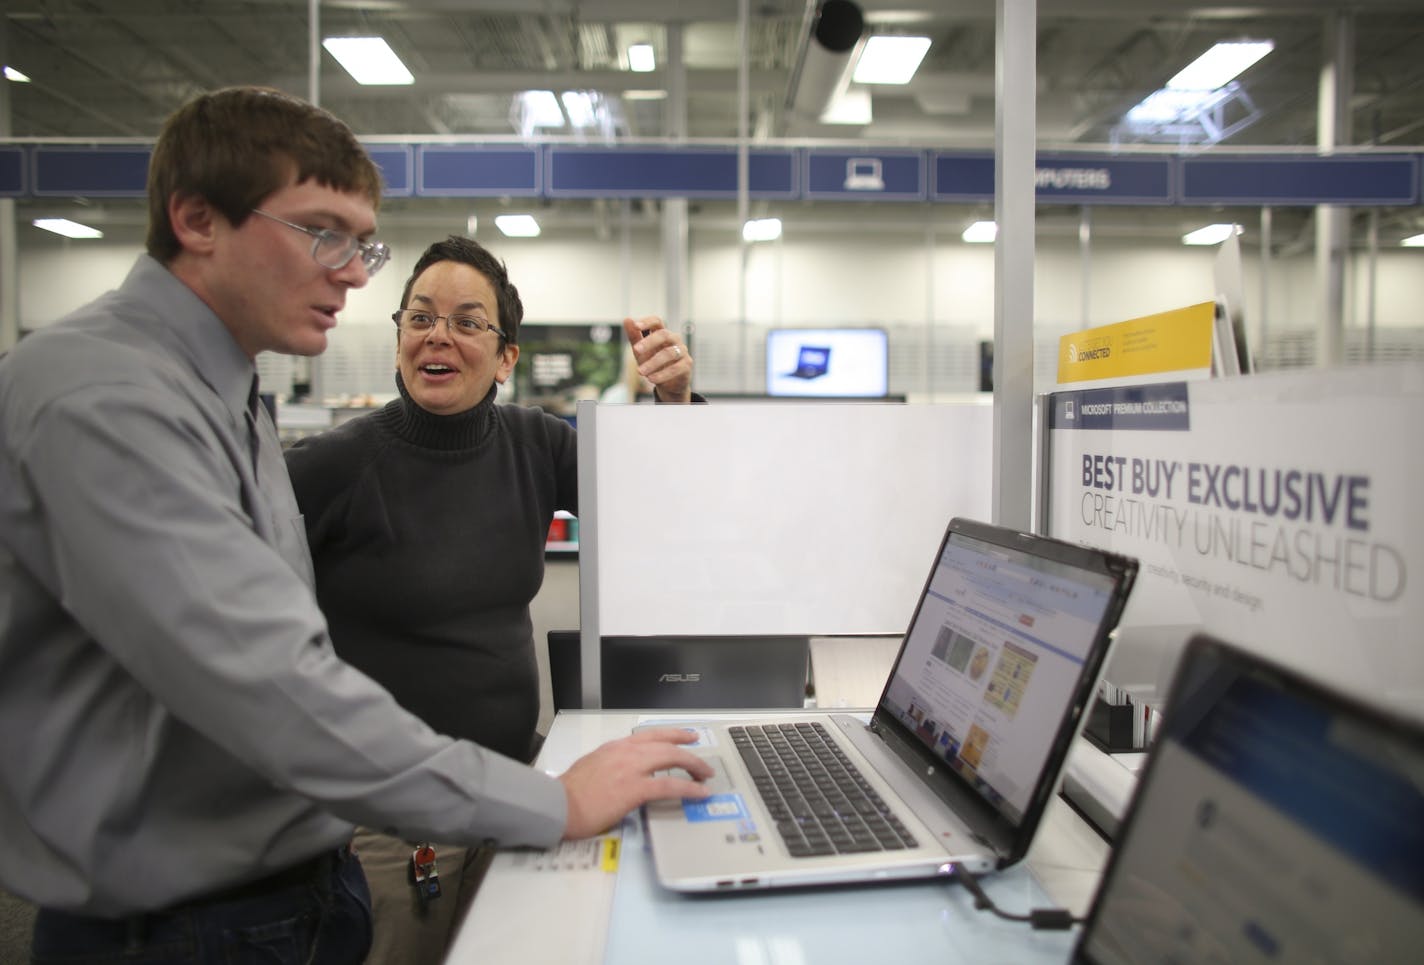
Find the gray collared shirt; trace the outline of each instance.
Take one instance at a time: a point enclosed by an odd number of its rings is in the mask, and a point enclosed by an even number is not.
[[[381,687],[335,657],[313,596],[310,555],[271,419],[258,411],[256,466],[248,413],[256,372],[215,313],[159,263],[143,255],[119,289],[22,341],[0,364],[0,884],[40,905],[108,917],[149,910],[280,869],[345,840],[355,822],[414,839],[547,845],[558,841],[566,816],[563,788],[551,778],[471,744],[440,736],[400,709]]]

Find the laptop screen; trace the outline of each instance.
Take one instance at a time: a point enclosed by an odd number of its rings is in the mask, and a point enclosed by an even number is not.
[[[1062,731],[1065,716],[1083,688],[1084,664],[1099,638],[1105,618],[1116,597],[1116,577],[951,530],[928,583],[880,705],[1011,822],[1019,823],[1029,806],[1040,774]]]
[[[804,346],[799,350],[798,363],[798,369],[819,369],[824,371],[827,365],[829,353],[829,348]]]
[[[1113,963],[1177,961],[1275,962],[1279,961],[1390,962],[1417,960],[1424,942],[1424,726],[1394,719],[1203,635],[1187,648],[1160,730],[1080,941],[1078,961]]]

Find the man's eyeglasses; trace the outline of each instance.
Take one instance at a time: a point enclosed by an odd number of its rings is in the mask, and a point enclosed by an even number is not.
[[[333,229],[317,229],[303,226],[278,217],[255,207],[253,212],[311,236],[314,240],[311,251],[312,258],[323,267],[334,270],[343,269],[358,252],[368,276],[373,276],[389,261],[390,251],[385,244],[378,242],[362,242],[354,235],[349,232]]]
[[[463,314],[454,314],[442,315],[419,309],[402,309],[393,313],[392,317],[400,331],[413,335],[423,335],[432,331],[437,325],[440,319],[446,319],[447,329],[452,335],[468,338],[474,338],[486,332],[493,332],[502,340],[507,341],[507,334],[493,323],[473,315]]]

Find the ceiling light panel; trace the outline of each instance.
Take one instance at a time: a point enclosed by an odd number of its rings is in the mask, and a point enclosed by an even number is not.
[[[1273,50],[1272,41],[1219,42],[1170,79],[1166,85],[1168,89],[1194,91],[1216,91]]]
[[[656,70],[656,62],[654,49],[652,45],[647,43],[638,43],[628,46],[627,51],[629,69],[634,72],[650,72]]]
[[[559,96],[571,126],[577,128],[584,128],[593,126],[597,119],[597,106],[594,94],[586,91],[565,91]]]
[[[1167,124],[1181,117],[1192,115],[1206,105],[1215,101],[1217,97],[1214,91],[1159,89],[1127,112],[1126,120],[1139,124]]]
[[[1202,246],[1219,244],[1224,241],[1236,231],[1235,224],[1220,223],[1205,226],[1188,233],[1182,237],[1183,244]]]
[[[534,216],[523,214],[515,215],[500,215],[495,218],[496,227],[507,237],[537,237],[540,233],[540,228]]]
[[[558,99],[551,90],[530,90],[516,95],[516,111],[520,116],[521,122],[518,126],[527,133],[535,128],[559,128],[565,126],[565,118]]]
[[[996,240],[997,230],[997,225],[995,221],[976,221],[967,227],[962,234],[962,240],[968,243],[991,243]]]
[[[79,239],[98,239],[103,237],[103,232],[98,229],[67,219],[59,218],[42,218],[33,220],[32,224],[36,227],[70,238]]]
[[[782,235],[782,221],[778,218],[767,218],[746,221],[743,228],[743,239],[748,242],[762,242],[776,240]]]
[[[869,38],[866,42],[852,74],[852,79],[855,83],[901,85],[909,83],[931,45],[931,40],[927,37],[877,35]]]
[[[382,37],[331,37],[323,40],[323,46],[359,84],[371,86],[410,85],[415,81],[412,74]]]

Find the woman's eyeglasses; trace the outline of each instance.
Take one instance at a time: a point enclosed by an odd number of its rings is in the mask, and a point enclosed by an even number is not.
[[[507,341],[506,333],[493,323],[476,316],[465,314],[454,314],[442,315],[419,309],[404,309],[394,312],[392,317],[398,327],[402,332],[414,335],[424,335],[433,330],[442,318],[446,320],[447,329],[452,335],[467,338],[474,338],[486,332],[493,332],[500,338]]]

